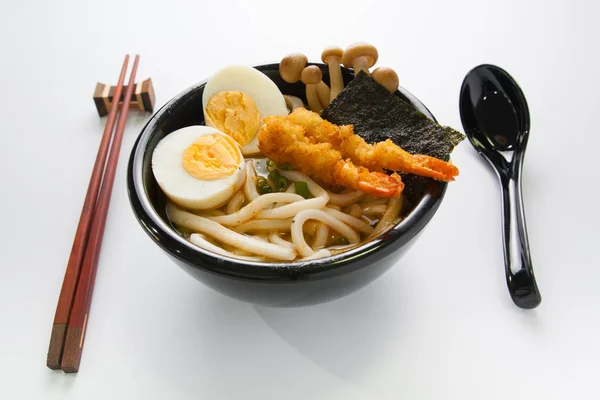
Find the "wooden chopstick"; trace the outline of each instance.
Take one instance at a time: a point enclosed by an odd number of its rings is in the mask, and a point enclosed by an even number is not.
[[[113,101],[107,120],[90,179],[80,218],[76,232],[65,274],[55,314],[47,358],[47,366],[52,369],[60,368],[68,322],[80,274],[83,257],[90,233],[91,222],[97,202],[98,194],[106,162],[109,147],[116,120],[119,103],[118,99],[121,97],[124,81],[129,60],[129,54],[124,60],[114,96],[117,101]]]
[[[139,61],[139,55],[136,55],[133,65],[122,108],[119,115],[116,129],[109,154],[92,224],[90,235],[86,249],[75,297],[69,320],[61,365],[61,369],[65,372],[78,372],[80,364],[87,324],[92,298],[93,289],[108,209],[123,135],[127,119],[131,99],[135,85],[135,77]]]

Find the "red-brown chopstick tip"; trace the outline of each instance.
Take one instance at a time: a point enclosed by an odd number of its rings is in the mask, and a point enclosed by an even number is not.
[[[67,329],[67,323],[63,323],[57,324],[56,322],[53,326],[51,336],[49,348],[47,356],[47,365],[50,369],[57,370],[61,368],[61,362],[65,337]]]
[[[78,372],[82,355],[83,329],[81,328],[69,328],[67,331],[64,350],[62,357],[61,369],[66,373],[74,373]]]

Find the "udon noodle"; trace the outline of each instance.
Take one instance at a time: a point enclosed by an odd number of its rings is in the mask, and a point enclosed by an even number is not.
[[[299,171],[279,171],[290,183],[286,190],[275,193],[259,194],[255,183],[259,175],[254,165],[263,161],[250,159],[246,164],[246,179],[240,190],[233,194],[224,205],[212,210],[188,211],[171,203],[167,204],[167,215],[183,236],[196,246],[220,255],[250,261],[283,262],[302,261],[325,257],[348,250],[376,237],[400,220],[402,198],[377,198],[351,189],[338,194],[326,189]],[[296,192],[294,182],[304,182],[312,198],[306,198]]]

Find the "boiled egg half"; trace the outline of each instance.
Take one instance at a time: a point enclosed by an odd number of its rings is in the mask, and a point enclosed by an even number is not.
[[[231,66],[220,70],[208,80],[203,93],[203,108],[206,125],[216,128],[234,138],[241,148],[244,155],[253,155],[259,153],[257,135],[261,120],[268,116],[284,116],[289,113],[284,97],[275,83],[267,76],[254,68],[245,66]]]
[[[157,182],[168,198],[176,204],[189,209],[209,209],[217,207],[225,203],[243,184],[245,177],[245,163],[239,147],[232,137],[212,127],[200,126],[189,126],[170,133],[158,143],[153,153],[152,162],[152,169]]]

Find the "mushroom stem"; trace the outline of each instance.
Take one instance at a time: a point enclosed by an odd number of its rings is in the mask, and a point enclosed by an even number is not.
[[[325,82],[321,81],[317,84],[317,92],[320,102],[321,103],[323,107],[327,107],[330,101],[330,88]]]
[[[368,74],[369,76],[369,61],[368,57],[363,56],[355,58],[353,63],[354,71],[356,77],[361,70]]]
[[[295,96],[288,95],[284,95],[284,100],[285,98],[286,105],[290,112],[291,112],[298,108],[303,108],[304,104],[301,99]]]
[[[343,89],[343,78],[341,72],[340,62],[339,58],[331,57],[330,56],[328,64],[330,77],[331,86],[330,97],[331,102]]]
[[[331,88],[330,93],[330,102],[343,90],[343,78],[341,72],[340,63],[344,53],[343,49],[337,46],[330,46],[323,50],[321,57],[322,61],[328,65],[328,69],[329,71]]]
[[[366,43],[355,43],[348,46],[344,52],[342,58],[342,63],[347,67],[352,67],[356,77],[362,70],[369,75],[369,68],[376,64],[378,57],[378,50],[373,46]]]
[[[306,94],[308,103],[311,110],[318,113],[322,111],[324,107],[319,99],[317,87],[318,87],[318,84],[322,82],[322,73],[318,66],[312,65],[314,66],[309,66],[303,69],[301,73],[301,80],[306,86]]]
[[[319,113],[323,110],[323,106],[320,101],[317,91],[317,86],[319,85],[313,84],[306,84],[306,95],[309,107],[313,111]]]

